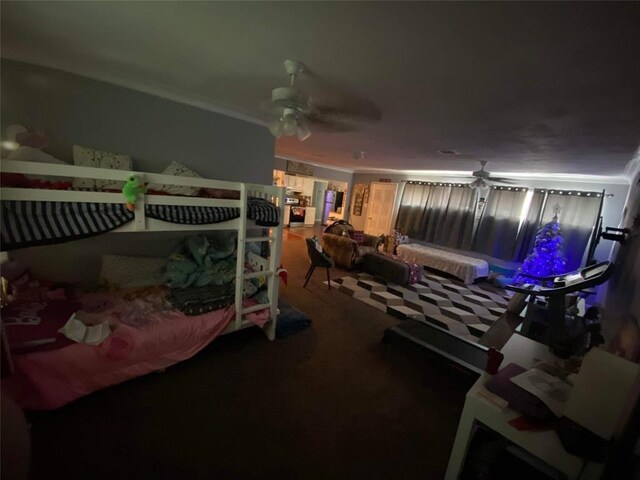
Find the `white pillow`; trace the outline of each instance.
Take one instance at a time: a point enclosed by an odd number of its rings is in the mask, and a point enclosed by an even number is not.
[[[153,185],[149,185],[148,189],[162,191],[172,194],[177,195],[197,196],[201,188],[197,187],[180,186],[170,185],[159,185],[155,184]],[[184,165],[173,160],[170,165],[161,173],[164,175],[170,175],[197,178],[202,178],[201,176]]]
[[[168,258],[150,257],[138,257],[114,255],[102,255],[102,267],[99,279],[107,281],[110,285],[114,285],[124,288],[133,288],[160,285],[165,284],[164,275],[168,262]]]
[[[28,146],[21,146],[10,153],[6,158],[7,160],[33,162],[52,164],[67,165],[67,162],[59,159],[41,150]],[[24,175],[30,179],[44,180],[53,182],[60,181],[71,181],[69,177],[46,176],[36,175]]]
[[[131,157],[127,155],[115,154],[110,152],[97,150],[92,148],[74,145],[73,149],[74,165],[98,168],[103,168],[132,171],[132,162]],[[121,190],[124,185],[124,181],[104,180],[97,180],[85,178],[74,179],[73,188],[108,190]]]

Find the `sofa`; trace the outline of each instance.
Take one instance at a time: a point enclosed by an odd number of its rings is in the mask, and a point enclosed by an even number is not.
[[[339,220],[326,228],[322,238],[323,251],[332,257],[336,265],[344,268],[351,269],[357,268],[362,262],[366,253],[377,251],[384,241],[384,236],[375,236],[364,234],[364,241],[362,245],[358,245],[356,240],[352,239],[348,232],[354,232],[354,227],[345,221]]]

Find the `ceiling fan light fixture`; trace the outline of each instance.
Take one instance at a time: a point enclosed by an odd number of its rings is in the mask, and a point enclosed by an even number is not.
[[[283,136],[296,136],[301,141],[306,140],[311,134],[307,121],[303,116],[298,116],[296,109],[289,107],[283,108],[281,117],[276,120],[269,125],[269,130],[275,138],[279,138]]]
[[[269,124],[269,129],[271,133],[275,138],[279,138],[282,136],[282,132],[281,123],[280,119],[275,120]]]
[[[280,118],[280,122],[282,130],[282,135],[289,136],[295,135],[298,124],[296,117],[296,111],[292,108],[284,108],[282,117]]]

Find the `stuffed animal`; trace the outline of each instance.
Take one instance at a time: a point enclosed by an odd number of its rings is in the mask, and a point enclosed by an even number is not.
[[[146,193],[146,186],[140,183],[138,179],[134,176],[130,176],[127,180],[125,184],[122,189],[122,193],[127,201],[127,209],[130,211],[134,211],[135,207],[135,204],[138,194],[142,193]]]

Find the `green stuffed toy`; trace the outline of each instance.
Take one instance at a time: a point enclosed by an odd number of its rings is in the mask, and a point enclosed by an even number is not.
[[[142,193],[146,193],[146,186],[140,183],[135,176],[130,176],[125,183],[123,187],[122,192],[127,202],[127,209],[130,211],[134,211],[135,207],[135,204],[138,194]]]

